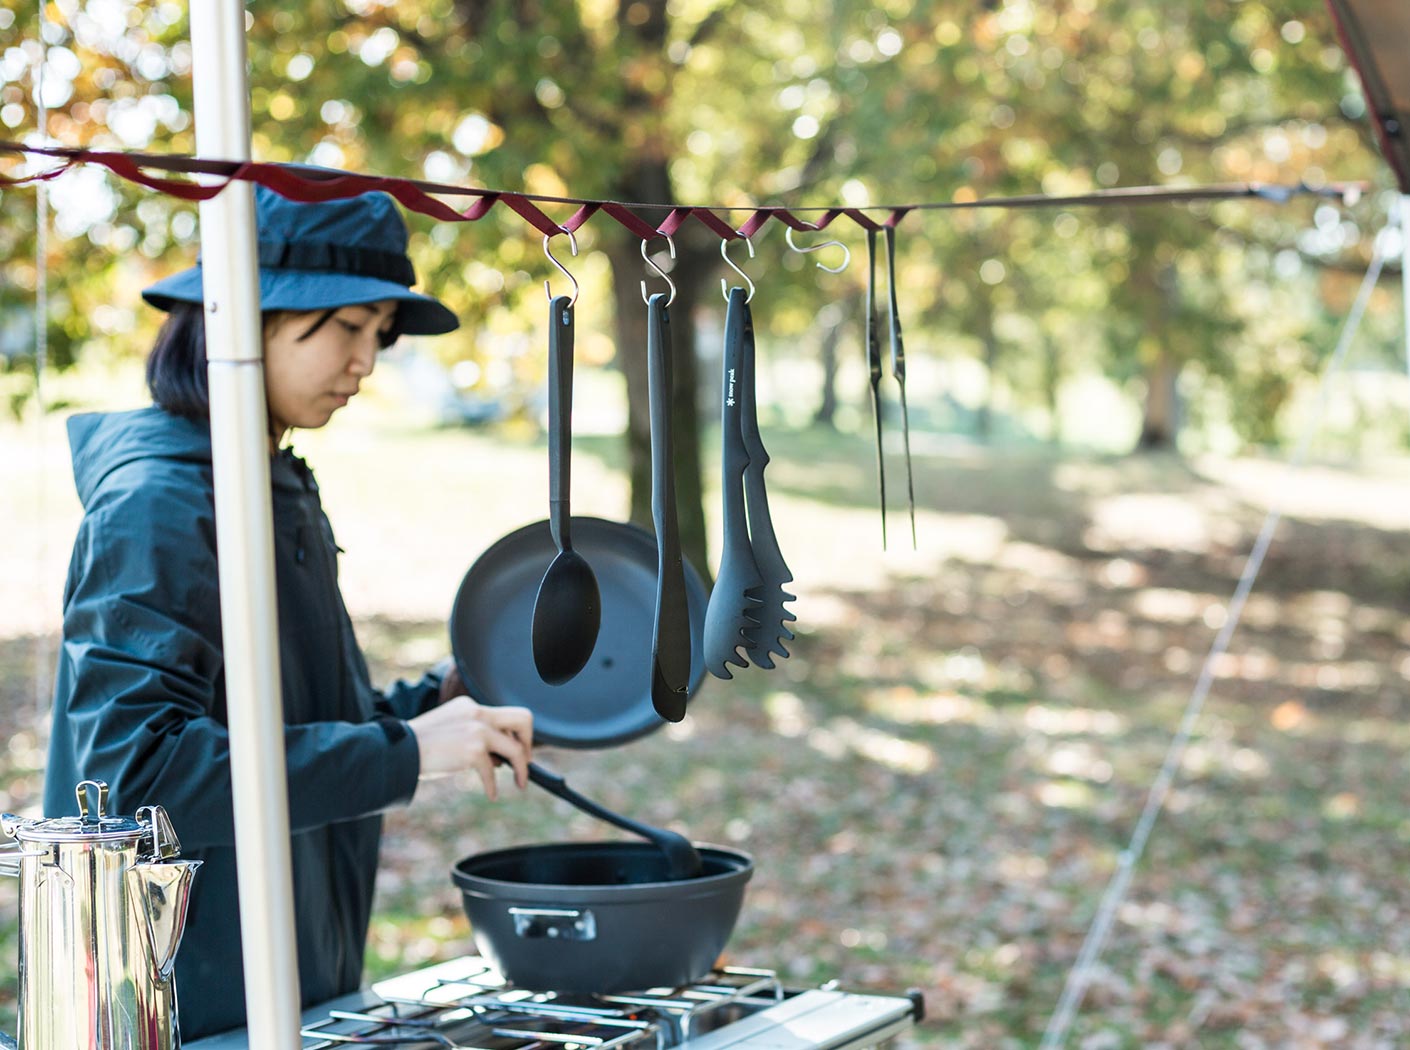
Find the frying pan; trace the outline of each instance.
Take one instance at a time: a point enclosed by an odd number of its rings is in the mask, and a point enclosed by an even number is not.
[[[656,540],[650,533],[630,524],[574,515],[571,520],[574,545],[593,566],[601,596],[601,626],[595,647],[583,671],[561,686],[544,683],[534,667],[531,634],[534,601],[542,576],[557,551],[546,519],[507,534],[487,549],[467,571],[454,602],[449,623],[453,657],[470,696],[483,704],[524,706],[533,713],[536,744],[585,749],[612,747],[644,735],[665,724],[652,704],[652,640],[655,617],[657,564]],[[693,696],[704,674],[701,640],[708,595],[701,577],[688,562],[683,562],[692,641],[692,656],[688,694]]]

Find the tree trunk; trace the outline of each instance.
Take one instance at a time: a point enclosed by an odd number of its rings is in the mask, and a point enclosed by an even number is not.
[[[691,229],[676,238],[676,262],[670,273],[677,294],[670,307],[673,371],[672,414],[678,522],[683,554],[709,579],[709,566],[703,509],[694,314],[704,279],[714,264],[710,249],[718,250],[714,238]],[[628,403],[627,447],[630,488],[630,521],[651,527],[650,430],[646,362],[646,311],[639,282],[648,273],[640,254],[640,240],[621,234],[607,242],[616,311],[617,359],[626,379]],[[617,117],[620,128],[638,130],[644,139],[611,193],[616,199],[651,204],[670,204],[675,198],[669,171],[669,138],[659,125],[669,91],[669,78],[656,87],[641,79],[628,81]],[[666,0],[641,0],[619,6],[618,33],[635,41],[632,51],[656,57],[665,67],[670,17]],[[668,289],[654,274],[648,280],[647,295]],[[666,213],[654,210],[642,217],[658,223]],[[658,239],[647,250],[658,251],[666,246]]]
[[[820,345],[820,362],[822,370],[821,396],[818,407],[813,417],[813,424],[835,429],[835,414],[838,403],[836,389],[836,382],[838,366],[838,348],[855,296],[848,296],[846,300],[849,309],[844,309],[836,303],[830,304],[818,315],[824,328]]]
[[[1061,380],[1061,341],[1048,335],[1044,335],[1043,340],[1045,352],[1043,376],[1044,397],[1049,417],[1048,442],[1054,446],[1060,446],[1062,442],[1061,420],[1059,413],[1059,388]]]
[[[1167,266],[1158,272],[1147,328],[1155,345],[1154,361],[1147,374],[1147,391],[1141,432],[1136,448],[1141,451],[1172,450],[1177,447],[1180,424],[1178,381],[1182,363],[1170,347],[1178,297],[1178,284],[1175,268]]]
[[[1179,433],[1179,402],[1177,385],[1181,364],[1162,343],[1147,378],[1147,389],[1142,426],[1137,448],[1142,451],[1175,449]]]
[[[1000,353],[999,343],[994,330],[994,320],[990,305],[986,299],[980,306],[978,313],[979,335],[983,349],[983,358],[986,371],[986,385],[984,398],[976,416],[976,437],[987,445],[992,439],[993,413],[997,383],[997,366]]]

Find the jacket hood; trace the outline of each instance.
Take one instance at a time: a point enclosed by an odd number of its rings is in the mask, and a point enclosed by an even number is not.
[[[155,406],[131,411],[83,414],[71,417],[67,423],[76,485],[80,500],[85,507],[106,477],[119,468],[135,460],[155,457],[205,464],[211,463],[211,443],[208,423],[175,416]]]

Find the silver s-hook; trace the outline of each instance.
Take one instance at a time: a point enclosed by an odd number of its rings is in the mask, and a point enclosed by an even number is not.
[[[836,274],[844,271],[850,263],[850,250],[843,242],[836,240],[831,240],[808,246],[800,246],[794,243],[793,238],[794,229],[787,226],[785,234],[786,242],[791,250],[801,253],[809,253],[835,246],[841,248],[844,253],[843,259],[840,265],[836,267],[830,267],[820,261],[816,263],[817,267],[827,272]]]
[[[722,239],[720,245],[721,254],[726,264],[744,280],[748,290],[746,302],[751,301],[755,292],[755,286],[751,279],[728,257],[727,247],[730,241]],[[751,259],[755,257],[755,250],[751,240],[746,237],[743,239]],[[729,293],[726,279],[722,277],[721,281],[722,293],[728,302]]]
[[[663,279],[671,289],[666,303],[667,307],[673,302],[676,295],[676,288],[671,278],[647,255],[647,247],[648,241],[644,239],[640,244],[641,255],[647,266]],[[670,258],[676,259],[676,250],[673,238],[669,235],[663,235],[667,241]],[[650,303],[646,282],[644,278],[640,284],[643,301]]]
[[[543,251],[548,260],[571,282],[573,290],[569,305],[575,305],[579,294],[579,286],[576,279],[559,260],[554,257],[550,249],[550,235],[544,235],[543,240]],[[572,256],[576,257],[578,253],[578,247],[574,233],[565,229],[570,241],[570,248]],[[549,280],[545,279],[544,284],[546,294],[551,303],[553,297]]]

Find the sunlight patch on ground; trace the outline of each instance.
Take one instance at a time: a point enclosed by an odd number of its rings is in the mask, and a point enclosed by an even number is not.
[[[1035,704],[1025,709],[1023,720],[1028,728],[1049,736],[1089,734],[1105,737],[1115,737],[1127,731],[1126,720],[1112,712],[1087,708],[1057,708]]]
[[[989,559],[998,567],[1028,573],[1045,580],[1056,579],[1077,579],[1082,575],[1082,563],[1075,558],[1050,548],[1022,542],[1008,542]]]
[[[796,694],[785,691],[775,691],[764,697],[764,710],[769,719],[771,729],[780,735],[791,738],[803,735],[811,726],[804,704]]]
[[[998,859],[998,872],[1006,879],[1018,882],[1036,883],[1044,879],[1049,871],[1048,859],[1038,854],[1014,852],[1005,854]]]
[[[1391,530],[1410,529],[1410,499],[1387,499],[1387,491],[1405,492],[1410,486],[1410,467],[1403,460],[1358,467],[1356,473],[1331,467],[1306,466],[1293,470],[1283,461],[1202,457],[1195,461],[1200,474],[1221,485],[1226,485],[1260,508],[1277,506],[1289,517],[1321,521],[1345,520]]]
[[[1054,780],[1041,784],[1037,790],[1038,801],[1047,808],[1062,809],[1090,809],[1094,805],[1095,795],[1090,786],[1084,782],[1073,780]]]
[[[868,710],[896,722],[913,725],[939,725],[955,723],[975,725],[994,722],[991,706],[957,692],[930,693],[922,694],[909,687],[899,686],[893,688],[868,691],[865,702]]]
[[[1188,624],[1202,619],[1210,606],[1223,600],[1213,595],[1166,588],[1146,588],[1136,593],[1132,600],[1133,611],[1142,618],[1160,623]]]
[[[808,732],[807,741],[814,749],[829,758],[839,759],[851,753],[878,763],[895,771],[914,775],[930,771],[936,764],[935,754],[929,747],[859,723],[851,719],[837,718]]]
[[[1055,748],[1046,758],[1045,764],[1048,772],[1061,777],[1104,783],[1109,782],[1113,775],[1113,768],[1110,762],[1100,757],[1088,743],[1072,742]]]
[[[1192,742],[1183,755],[1181,765],[1184,772],[1195,778],[1216,775],[1235,775],[1244,779],[1265,779],[1271,770],[1267,759],[1260,753],[1250,748],[1236,747],[1224,739],[1205,739]]]
[[[1322,807],[1322,815],[1331,820],[1342,821],[1350,819],[1360,814],[1362,808],[1360,798],[1353,792],[1340,792],[1324,800]]]
[[[1096,500],[1091,507],[1092,524],[1085,538],[1094,549],[1137,550],[1151,548],[1197,552],[1207,550],[1213,537],[1206,512],[1186,495],[1134,493],[1114,496]]]

